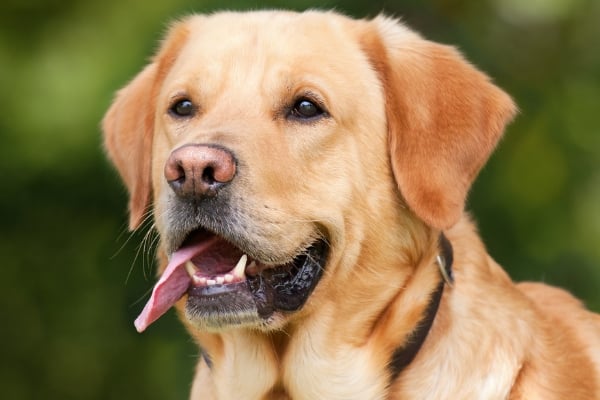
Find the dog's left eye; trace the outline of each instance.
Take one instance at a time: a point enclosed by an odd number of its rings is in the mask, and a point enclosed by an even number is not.
[[[313,102],[309,100],[305,99],[299,99],[294,105],[291,111],[291,116],[300,119],[313,119],[320,116],[324,114],[323,109]]]

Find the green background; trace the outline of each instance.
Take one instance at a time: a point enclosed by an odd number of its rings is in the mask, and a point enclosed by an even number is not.
[[[197,351],[171,312],[140,336],[131,323],[143,305],[153,281],[152,233],[143,246],[145,231],[131,235],[126,230],[126,193],[114,170],[107,163],[101,150],[99,123],[115,91],[139,71],[151,55],[169,19],[191,13],[218,9],[289,8],[291,1],[198,1],[106,0],[102,1],[48,0],[3,0],[0,6],[0,312],[0,391],[2,399],[186,399]],[[600,311],[600,41],[600,0],[533,0],[329,1],[292,1],[293,8],[333,8],[355,16],[373,16],[382,10],[402,17],[406,23],[432,40],[457,45],[472,62],[489,74],[518,101],[521,112],[475,185],[468,202],[491,254],[517,279],[539,280],[569,288],[593,310]]]

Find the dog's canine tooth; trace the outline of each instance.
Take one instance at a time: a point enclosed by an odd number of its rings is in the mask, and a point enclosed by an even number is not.
[[[197,271],[196,267],[194,266],[192,262],[188,261],[185,264],[185,268],[189,275],[194,279]]]
[[[243,254],[238,262],[234,268],[230,273],[234,276],[240,278],[244,278],[245,271],[247,260],[248,258],[246,254]]]

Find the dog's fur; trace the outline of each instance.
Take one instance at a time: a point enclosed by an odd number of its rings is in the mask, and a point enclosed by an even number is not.
[[[266,326],[225,326],[220,329],[201,329],[183,313],[185,297],[176,304],[183,321],[206,356],[198,363],[191,399],[542,399],[600,399],[600,317],[583,309],[579,302],[562,290],[535,283],[515,284],[487,253],[463,208],[469,187],[516,111],[510,98],[452,48],[427,41],[397,21],[381,16],[371,20],[355,20],[330,12],[301,13],[279,12],[226,13],[190,17],[174,24],[154,59],[118,96],[103,121],[107,151],[129,189],[130,228],[138,227],[151,203],[156,228],[160,235],[159,259],[162,272],[170,255],[172,191],[162,171],[172,151],[188,143],[207,143],[229,149],[238,161],[234,189],[239,223],[246,227],[247,240],[274,257],[286,258],[320,234],[331,246],[323,275],[305,305],[295,313],[276,313]],[[432,328],[414,360],[393,380],[388,365],[394,351],[403,346],[421,319],[440,277],[435,262],[442,230],[454,248],[454,285],[446,285]],[[327,111],[327,116],[304,123],[285,114],[297,96],[316,96]],[[199,104],[196,115],[182,122],[167,113],[173,98],[182,92]]]

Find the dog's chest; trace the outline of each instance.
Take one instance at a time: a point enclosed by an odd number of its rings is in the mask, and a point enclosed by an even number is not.
[[[318,341],[308,341],[294,346],[284,359],[284,368],[281,369],[284,386],[291,399],[296,400],[335,399],[345,400],[384,399],[388,390],[387,373],[373,360],[372,353],[365,349],[349,348],[328,348],[321,346]]]

